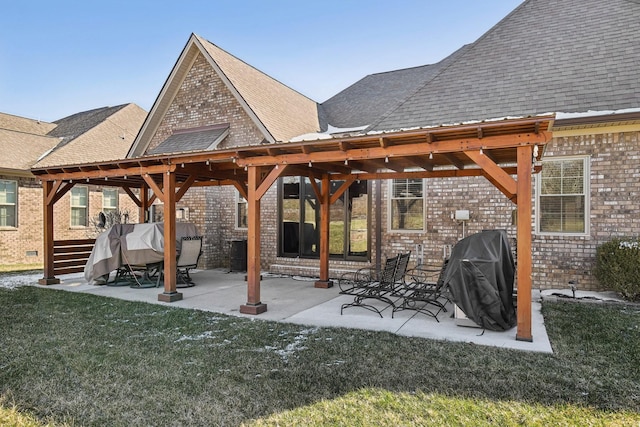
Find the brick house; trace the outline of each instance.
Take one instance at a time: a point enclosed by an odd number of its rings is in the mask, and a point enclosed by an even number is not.
[[[4,265],[19,264],[42,265],[43,229],[42,205],[43,199],[41,182],[31,173],[31,167],[38,166],[44,167],[76,161],[81,158],[86,161],[103,161],[122,158],[126,153],[146,116],[146,112],[135,104],[126,104],[121,106],[100,108],[75,114],[51,123],[0,113],[0,145],[3,153],[0,157],[0,263]],[[118,188],[106,186],[85,185],[79,186],[61,199],[56,206],[56,222],[54,234],[56,239],[84,239],[95,236],[96,232],[94,220],[99,212],[121,211],[133,213],[130,222],[138,222],[137,207],[126,193]]]
[[[597,246],[617,235],[637,235],[640,228],[637,203],[640,147],[640,80],[637,72],[640,59],[640,4],[636,1],[527,0],[480,38],[435,64],[369,75],[321,104],[307,98],[197,35],[191,35],[119,170],[94,167],[78,158],[77,167],[54,172],[33,168],[39,176],[67,175],[76,180],[86,166],[93,178],[126,179],[128,171],[145,170],[178,175],[183,170],[176,208],[197,224],[205,238],[202,268],[229,267],[230,243],[247,237],[246,179],[263,155],[274,171],[289,166],[278,158],[307,158],[309,170],[324,166],[313,164],[315,145],[334,140],[345,154],[356,142],[379,135],[381,149],[390,151],[386,135],[421,133],[431,145],[431,134],[451,126],[466,130],[475,128],[474,143],[483,144],[487,127],[553,115],[552,141],[534,148],[535,167],[542,169],[531,185],[533,285],[540,288],[562,287],[574,279],[582,289],[596,289],[600,286],[591,275]],[[505,229],[515,239],[518,211],[488,171],[469,168],[469,159],[509,170],[501,151],[480,145],[479,150],[459,153],[431,151],[416,157],[406,155],[412,164],[387,156],[355,161],[345,158],[343,169],[334,159],[328,167],[345,175],[357,173],[370,179],[354,179],[345,191],[339,182],[331,182],[331,194],[339,194],[330,206],[329,277],[335,277],[343,270],[379,263],[386,256],[411,249],[414,263],[440,264],[449,247],[465,235],[485,229]],[[288,173],[266,189],[260,204],[260,267],[267,271],[318,276],[319,228],[318,179],[301,171],[299,177]],[[376,179],[380,170],[413,171],[442,176],[434,179],[408,178]],[[162,176],[137,181],[162,192]],[[279,156],[287,143],[303,151],[298,155]],[[165,283],[165,291],[170,295],[176,290]],[[209,168],[212,183],[205,186]]]
[[[598,245],[614,237],[640,234],[640,217],[637,202],[640,167],[640,44],[640,4],[636,1],[527,0],[480,38],[435,64],[369,75],[322,103],[316,103],[200,37],[192,34],[127,157],[216,150],[281,142],[320,141],[331,138],[454,124],[497,121],[509,117],[527,117],[556,112],[552,142],[545,147],[542,173],[535,176],[533,190],[533,283],[539,288],[564,287],[572,279],[583,289],[600,288],[591,273]],[[440,264],[449,247],[465,235],[486,229],[505,229],[515,239],[515,206],[483,177],[381,180],[356,182],[331,208],[330,277],[336,277],[341,271],[377,262],[385,256],[412,249],[415,262]],[[318,213],[309,177],[284,177],[271,187],[262,199],[261,224],[262,269],[274,272],[318,276]],[[246,204],[234,186],[190,188],[180,202],[206,236],[203,267],[228,267],[230,242],[246,237]]]

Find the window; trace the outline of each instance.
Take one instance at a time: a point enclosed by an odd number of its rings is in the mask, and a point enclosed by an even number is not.
[[[246,229],[248,226],[247,201],[240,194],[236,189],[236,228],[241,229]]]
[[[420,231],[424,230],[424,213],[423,180],[419,178],[411,179],[395,179],[391,181],[390,214],[390,229],[396,231]]]
[[[149,222],[163,222],[164,218],[164,205],[161,203],[155,203],[150,206],[149,211],[150,209],[149,216]]]
[[[0,180],[0,227],[17,227],[17,219],[16,221],[17,213],[16,205],[17,199],[17,181]]]
[[[542,233],[573,234],[586,234],[588,229],[588,220],[587,209],[589,189],[589,169],[588,156],[579,158],[568,158],[549,160],[544,160],[542,170],[537,181],[537,232]]]
[[[118,189],[103,189],[103,202],[102,209],[103,213],[107,216],[110,214],[115,215],[118,210]]]
[[[287,177],[279,179],[279,252],[281,256],[319,258],[320,205],[309,178],[303,177]],[[369,230],[368,213],[370,209],[368,182],[363,180],[356,180],[345,189],[343,185],[345,181],[331,181],[330,194],[335,194],[340,188],[341,196],[330,206],[329,221],[329,252],[331,258],[349,260],[367,260],[369,253]]]
[[[71,189],[71,227],[86,227],[88,220],[88,187],[75,187]]]

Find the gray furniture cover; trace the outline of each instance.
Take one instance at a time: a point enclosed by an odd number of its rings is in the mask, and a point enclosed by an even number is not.
[[[453,302],[460,307],[466,316],[482,327],[490,330],[503,331],[510,329],[516,325],[517,320],[513,302],[513,290],[515,267],[513,256],[508,241],[506,232],[502,230],[488,230],[467,237],[459,241],[453,248],[444,276],[445,283],[449,288]]]
[[[162,262],[164,258],[164,223],[143,223],[141,224],[116,224],[98,236],[91,254],[85,266],[84,273],[85,279],[89,282],[107,274],[125,265],[141,265]],[[198,235],[195,225],[191,223],[176,223],[176,249],[179,254],[182,237]]]

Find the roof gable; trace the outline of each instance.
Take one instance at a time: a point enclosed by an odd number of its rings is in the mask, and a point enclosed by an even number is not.
[[[527,0],[480,38],[452,64],[427,83],[412,96],[370,128],[374,130],[389,130],[510,116],[523,116],[553,112],[576,112],[592,110],[615,110],[640,107],[640,92],[638,88],[638,70],[640,62],[640,5],[637,1],[623,0]]]
[[[199,56],[203,55],[216,73],[268,142],[287,141],[295,135],[319,130],[318,107],[316,103],[235,57],[204,39],[192,34],[165,83],[147,119],[127,156],[132,157],[143,155],[151,143],[174,99],[179,92],[183,82]]]

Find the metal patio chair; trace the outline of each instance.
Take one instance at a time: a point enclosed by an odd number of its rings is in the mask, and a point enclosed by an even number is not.
[[[403,283],[411,252],[390,258],[387,258],[383,267],[378,275],[374,269],[370,268],[361,269],[353,273],[347,273],[340,277],[338,284],[341,294],[354,295],[354,300],[350,303],[346,303],[341,306],[341,315],[345,308],[354,307],[361,307],[375,312],[381,317],[383,317],[382,312],[390,306],[394,307],[394,301],[393,296],[395,289]],[[384,307],[380,308],[370,303],[370,300],[377,300],[386,304]]]
[[[446,306],[450,301],[444,280],[444,273],[448,263],[448,259],[446,259],[440,268],[425,266],[419,266],[406,273],[410,280],[402,286],[397,288],[394,295],[400,297],[400,305],[394,305],[392,316],[398,311],[405,310],[413,310],[435,318],[439,322],[437,315],[447,311]]]

